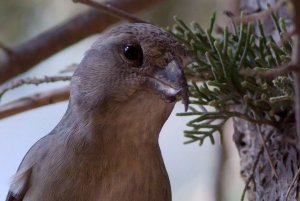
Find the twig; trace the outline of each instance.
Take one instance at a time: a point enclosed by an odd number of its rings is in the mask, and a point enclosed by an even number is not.
[[[243,119],[256,124],[264,124],[272,126],[276,128],[277,126],[275,122],[265,119],[259,119],[253,118],[248,115],[243,114],[238,112],[227,112],[230,113],[231,116],[237,117],[241,119]]]
[[[13,81],[5,85],[0,87],[0,98],[8,91],[18,87],[24,85],[32,84],[37,85],[44,83],[47,83],[61,81],[69,81],[71,78],[71,76],[46,76],[43,78],[27,78],[16,80]]]
[[[254,124],[256,125],[257,132],[258,130],[259,135],[262,145],[263,146],[267,156],[267,158],[270,164],[272,170],[277,179],[279,178],[278,174],[275,168],[274,163],[271,157],[271,155],[267,146],[266,147],[266,143],[262,132],[258,124]]]
[[[247,190],[248,187],[250,183],[253,178],[254,174],[252,173],[251,173],[247,180],[244,188],[242,193],[241,200],[242,201],[244,201]]]
[[[292,39],[290,38],[296,33],[294,28],[293,30],[292,28],[292,30],[288,32],[282,36],[278,43],[278,46],[282,46],[287,42]]]
[[[73,0],[73,2],[79,2],[90,6],[98,9],[104,12],[105,12],[110,15],[116,17],[120,19],[124,19],[130,21],[130,22],[139,23],[150,23],[137,17],[114,7],[108,4],[104,4],[97,2],[89,0]]]
[[[245,24],[248,23],[253,22],[266,17],[271,15],[271,13],[278,10],[282,5],[282,4],[286,2],[286,0],[278,0],[275,5],[271,8],[271,7],[268,9],[263,11],[248,15],[246,15],[242,17],[239,16],[233,17],[234,22],[237,23],[241,23]]]
[[[271,79],[271,78],[273,79],[281,75],[290,73],[295,72],[300,72],[300,68],[297,68],[299,67],[291,63],[285,66],[280,66],[273,69],[268,69],[263,71],[259,71],[254,69],[244,69],[240,71],[241,74],[247,76],[259,76],[266,77]]]
[[[236,26],[234,19],[234,13],[230,12],[232,11],[225,10],[227,11],[223,11],[223,14],[229,18],[230,20],[230,24],[232,28],[232,30],[233,30],[235,35],[237,35],[237,31]]]
[[[70,65],[69,65],[60,71],[58,72],[61,73],[68,73],[72,72],[73,73],[74,72],[78,65],[79,64],[74,63]]]
[[[260,158],[263,153],[264,147],[263,145],[262,145],[257,155],[253,165],[252,168],[251,173],[247,179],[245,186],[242,193],[241,200],[242,201],[244,201],[245,196],[246,192],[251,180],[255,178],[252,177],[254,177],[254,173],[258,164]],[[271,131],[266,137],[266,141],[268,141],[272,133]]]
[[[294,186],[298,179],[300,174],[300,168],[298,168],[298,170],[291,183],[288,188],[287,193],[285,199],[285,201],[287,201],[290,193],[291,191],[293,186]]]
[[[0,106],[0,119],[2,119],[19,113],[39,107],[67,100],[69,97],[69,87],[70,86],[45,92],[37,93],[30,96],[19,99]]]
[[[261,148],[256,157],[256,159],[252,167],[252,169],[251,173],[247,179],[245,186],[242,193],[241,200],[242,201],[244,201],[244,199],[246,192],[251,180],[253,179],[254,173],[257,166],[260,158],[263,152],[264,148],[262,145]]]
[[[0,84],[10,79],[15,76],[28,70],[37,64],[50,56],[67,47],[87,37],[102,31],[112,24],[117,22],[119,19],[115,18],[97,10],[93,9],[78,15],[69,20],[46,31],[40,34],[24,43],[10,49],[13,53],[12,55],[6,54],[0,54]],[[149,7],[150,6],[163,0],[130,0],[122,1],[124,0],[114,1],[112,0],[107,2],[110,5],[130,13],[135,13]]]

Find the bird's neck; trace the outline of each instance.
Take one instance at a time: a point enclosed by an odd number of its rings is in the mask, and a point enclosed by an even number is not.
[[[65,122],[72,127],[76,127],[70,130],[72,133],[65,134],[71,139],[68,140],[88,141],[102,144],[113,144],[128,143],[132,145],[137,144],[158,144],[159,133],[165,122],[169,116],[174,106],[174,103],[165,103],[157,96],[149,95],[142,93],[137,93],[129,101],[104,103],[104,107],[98,112],[98,110],[86,112],[74,107],[69,107],[69,108],[62,122]],[[70,115],[71,116],[76,118],[69,119]]]

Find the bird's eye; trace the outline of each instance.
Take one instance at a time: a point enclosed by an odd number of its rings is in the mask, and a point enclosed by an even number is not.
[[[133,64],[133,66],[138,67],[142,65],[143,61],[143,53],[141,47],[138,45],[125,45],[123,49],[123,54],[127,61]]]

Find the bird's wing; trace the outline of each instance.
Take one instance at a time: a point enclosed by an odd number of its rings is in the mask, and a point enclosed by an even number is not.
[[[44,155],[41,153],[47,152],[47,143],[51,135],[46,135],[35,143],[29,150],[26,154],[21,163],[18,169],[16,174],[14,175],[12,179],[10,188],[7,196],[6,201],[22,201],[30,186],[31,175],[33,174],[33,167],[35,166],[39,156]]]
[[[22,201],[29,187],[29,183],[31,175],[32,169],[32,167],[28,168],[26,168],[22,170],[18,171],[18,172],[13,178],[10,189],[7,196],[6,201]]]

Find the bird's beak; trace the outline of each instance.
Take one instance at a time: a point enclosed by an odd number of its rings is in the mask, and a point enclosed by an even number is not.
[[[182,65],[178,62],[174,60],[173,60],[167,64],[165,68],[159,67],[155,67],[153,74],[151,76],[147,81],[147,85],[159,94],[164,100],[168,102],[175,102],[180,95],[181,97],[185,106],[185,111],[187,111],[189,102],[188,95],[188,87],[186,79],[184,74]]]

